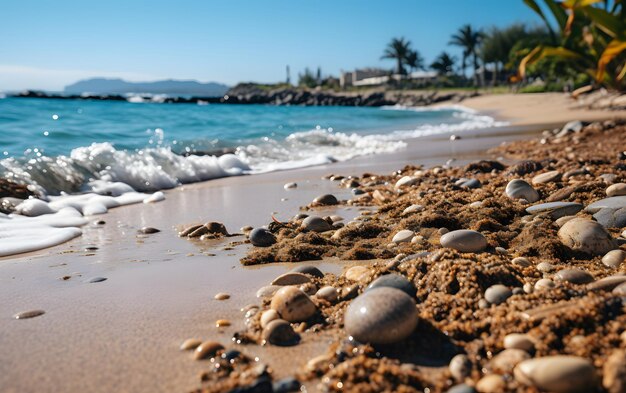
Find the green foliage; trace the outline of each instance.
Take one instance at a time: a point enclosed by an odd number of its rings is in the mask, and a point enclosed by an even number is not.
[[[536,0],[524,0],[524,2],[544,20],[551,36],[551,42],[537,45],[520,61],[519,72],[522,77],[527,73],[528,67],[548,57],[556,57],[565,62],[579,73],[585,73],[597,83],[614,89],[625,90],[626,62],[626,7],[623,0],[567,0],[563,1],[549,0],[543,1],[545,7],[556,21],[558,27],[557,34],[553,29],[546,15]]]
[[[456,33],[452,35],[449,45],[459,46],[463,49],[462,62],[462,70],[465,71],[467,59],[471,56],[473,57],[474,75],[474,84],[478,86],[478,54],[479,46],[484,36],[483,32],[479,30],[475,30],[468,24],[461,27]]]
[[[433,61],[430,66],[433,70],[437,71],[440,76],[450,75],[453,74],[454,69],[454,65],[456,62],[456,58],[450,55],[444,51]]]
[[[392,59],[396,61],[396,73],[400,75],[406,75],[406,70],[405,65],[412,66],[407,63],[407,58],[414,60],[412,56],[416,56],[415,61],[419,60],[419,54],[411,49],[411,42],[403,37],[398,38],[393,38],[385,49],[381,59]]]
[[[318,79],[312,70],[311,70],[307,67],[302,74],[298,74],[298,85],[301,87],[313,88],[317,86],[318,86]]]

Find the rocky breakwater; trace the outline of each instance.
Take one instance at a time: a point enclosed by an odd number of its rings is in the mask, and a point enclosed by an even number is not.
[[[389,174],[366,173],[357,177],[330,175],[324,179],[354,191],[350,200],[321,196],[285,221],[273,220],[263,229],[274,237],[271,245],[255,246],[252,238],[241,240],[249,248],[241,263],[300,262],[334,257],[346,265],[339,274],[324,272],[308,264],[294,264],[295,268],[279,276],[257,291],[257,301],[242,310],[246,328],[233,332],[233,344],[215,357],[224,373],[206,373],[202,389],[206,392],[243,389],[270,383],[275,391],[290,382],[296,390],[304,381],[322,391],[375,392],[381,391],[432,392],[623,392],[626,385],[626,264],[626,228],[598,218],[597,213],[608,208],[613,214],[626,206],[613,185],[626,182],[626,123],[605,122],[547,131],[540,139],[507,144],[493,153],[510,157],[512,165],[486,159],[462,167],[440,166],[429,168],[407,166]],[[246,345],[282,346],[283,353],[298,360],[290,379],[272,381],[271,365],[245,360]],[[311,356],[296,351],[304,343],[327,346],[323,355]],[[346,223],[338,215],[346,208],[359,210],[361,214]],[[227,364],[220,359],[229,351],[240,351],[240,357]],[[324,215],[331,205],[333,215]],[[472,187],[463,186],[473,179]]]

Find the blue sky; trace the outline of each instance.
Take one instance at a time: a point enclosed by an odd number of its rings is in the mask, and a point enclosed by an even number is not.
[[[379,60],[384,47],[392,37],[405,36],[429,63],[443,50],[459,55],[459,50],[447,45],[451,34],[463,24],[469,23],[476,27],[505,26],[514,22],[540,24],[540,20],[519,0],[449,0],[377,1],[337,0],[333,1],[261,0],[198,1],[182,0],[105,0],[101,1],[71,0],[22,0],[0,2],[0,91],[34,88],[57,90],[78,79],[96,76],[120,77],[132,80],[148,80],[166,78],[214,81],[232,84],[242,81],[274,82],[284,80],[286,64],[291,65],[292,79],[307,66],[314,68],[320,66],[324,74],[334,74],[357,67],[371,66],[393,68],[393,61]]]

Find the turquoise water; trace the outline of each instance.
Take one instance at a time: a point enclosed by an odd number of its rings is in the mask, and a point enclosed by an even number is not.
[[[4,98],[0,100],[0,175],[37,186],[49,192],[78,191],[92,180],[125,181],[137,189],[169,188],[178,184],[234,174],[251,173],[319,164],[352,158],[359,155],[389,152],[403,148],[403,139],[439,132],[491,126],[493,119],[455,108],[436,110],[402,110],[398,108],[332,107],[301,107],[250,105],[211,105],[138,103],[103,101]],[[221,148],[234,149],[237,162],[207,156],[184,158],[179,155],[185,152],[211,152]]]

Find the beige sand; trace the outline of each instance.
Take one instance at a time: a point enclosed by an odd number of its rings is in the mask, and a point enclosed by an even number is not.
[[[333,165],[247,177],[222,179],[178,188],[166,192],[167,200],[153,205],[138,205],[119,208],[102,217],[107,223],[103,227],[87,226],[82,237],[45,251],[0,260],[0,392],[145,391],[158,392],[187,391],[199,386],[199,373],[209,368],[208,363],[193,361],[189,353],[181,353],[177,348],[186,337],[214,338],[229,346],[232,333],[242,328],[243,318],[240,308],[257,301],[255,291],[290,266],[278,264],[243,268],[238,262],[248,246],[239,246],[232,250],[223,249],[227,242],[202,248],[176,236],[175,225],[197,221],[221,220],[232,233],[245,225],[259,226],[268,222],[273,211],[279,219],[292,216],[315,196],[330,192],[343,199],[350,197],[348,191],[333,183],[319,180],[321,175],[329,173],[360,174],[366,171],[388,172],[407,163],[441,164],[453,155],[459,162],[477,159],[487,148],[506,140],[536,134],[538,127],[510,127],[486,132],[463,133],[463,140],[451,142],[446,135],[412,141],[406,149],[396,154],[362,158]],[[308,359],[326,349],[329,338],[305,336],[302,344],[293,348],[266,348],[247,346],[239,349],[274,365],[277,376],[288,376]],[[498,96],[474,99],[464,103],[477,109],[481,105],[523,125],[525,116],[515,110],[534,96]],[[42,308],[47,314],[33,319],[12,320],[13,313]],[[563,102],[536,94],[552,108],[548,113],[563,111]],[[343,264],[331,261],[314,263],[324,271],[341,271]],[[136,230],[144,226],[158,227],[161,233],[138,238]],[[535,118],[542,123],[588,117],[581,111],[567,118]],[[214,324],[220,318],[231,319],[234,325],[219,331]],[[212,299],[217,292],[229,292],[233,298],[220,302]],[[108,277],[103,283],[88,284],[84,281],[95,276]],[[281,186],[292,181],[299,183],[297,190],[287,191]],[[93,255],[83,251],[86,246],[100,247]],[[347,218],[359,212],[339,210],[339,214]],[[72,277],[65,281],[59,278],[67,275]],[[205,256],[203,250],[217,255]]]

